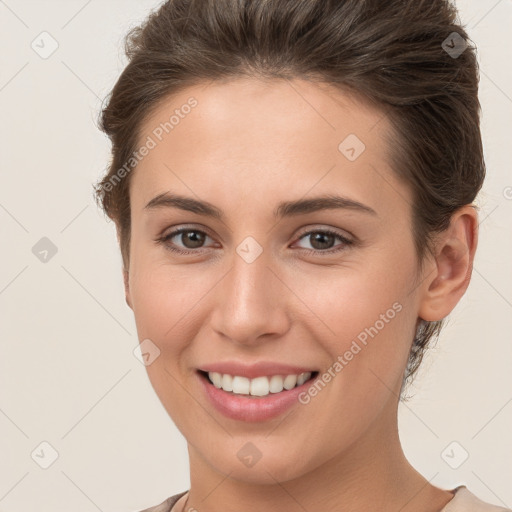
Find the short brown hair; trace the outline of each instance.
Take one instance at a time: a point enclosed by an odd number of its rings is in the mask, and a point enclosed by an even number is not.
[[[161,101],[189,86],[203,82],[247,76],[276,79],[300,78],[330,84],[363,96],[384,109],[394,131],[391,158],[392,168],[413,190],[413,234],[420,265],[426,250],[432,251],[432,236],[448,227],[452,214],[461,207],[473,202],[484,181],[485,168],[479,122],[478,69],[476,50],[459,21],[455,6],[446,0],[169,0],[151,13],[143,24],[132,29],[126,37],[125,50],[129,62],[116,83],[101,114],[99,125],[112,142],[112,157],[107,174],[95,186],[96,199],[107,215],[115,221],[125,270],[129,265],[130,219],[129,185],[131,174],[126,166],[136,149],[141,125]],[[403,383],[414,375],[431,339],[439,335],[443,320],[436,322],[420,322],[412,345]]]

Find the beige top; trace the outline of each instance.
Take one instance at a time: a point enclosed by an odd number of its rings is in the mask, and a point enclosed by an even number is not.
[[[492,505],[482,501],[467,489],[463,484],[449,491],[455,495],[440,512],[512,512],[512,510],[504,507]],[[140,512],[187,512],[183,510],[189,492],[185,491],[169,498],[157,506],[145,509]]]

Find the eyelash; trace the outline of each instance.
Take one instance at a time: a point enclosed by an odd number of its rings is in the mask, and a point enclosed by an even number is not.
[[[317,230],[311,230],[302,234],[299,238],[299,240],[313,234],[320,233],[326,235],[332,235],[342,242],[339,248],[335,249],[320,250],[310,249],[301,249],[309,255],[313,254],[316,255],[331,255],[346,250],[346,248],[354,244],[354,241],[348,239],[341,235],[335,231],[328,229],[319,229]],[[172,232],[157,239],[156,242],[162,244],[166,249],[179,254],[188,255],[194,253],[200,253],[203,248],[184,250],[173,246],[168,243],[168,241],[177,235],[187,232],[197,232],[209,236],[205,231],[192,228],[180,228]]]

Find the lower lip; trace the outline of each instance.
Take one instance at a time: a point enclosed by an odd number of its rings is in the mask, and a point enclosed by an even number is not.
[[[310,379],[303,384],[290,390],[284,390],[278,393],[272,393],[264,397],[251,397],[247,395],[234,394],[215,387],[208,378],[199,372],[199,377],[206,395],[217,410],[227,417],[236,420],[250,422],[260,422],[272,419],[283,413],[294,405],[300,404],[298,398],[300,394],[310,387],[314,379]]]

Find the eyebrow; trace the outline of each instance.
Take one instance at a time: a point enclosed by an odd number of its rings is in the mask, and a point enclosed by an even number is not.
[[[345,209],[357,211],[377,216],[377,213],[371,207],[349,198],[335,195],[325,195],[313,198],[281,202],[273,213],[275,219],[311,213],[324,210],[335,209]],[[147,203],[144,209],[149,210],[164,208],[176,208],[198,214],[218,219],[223,221],[224,213],[219,208],[208,202],[195,199],[167,192],[156,196]]]

